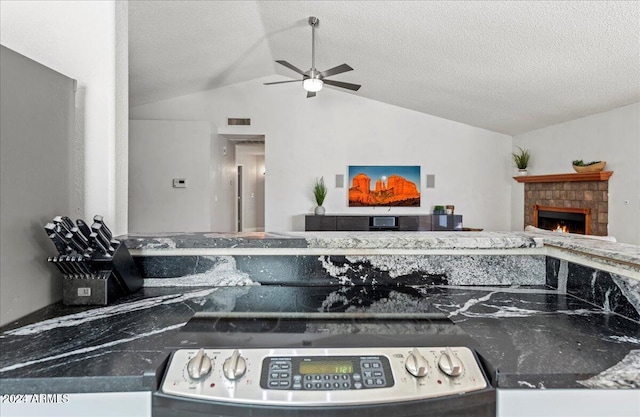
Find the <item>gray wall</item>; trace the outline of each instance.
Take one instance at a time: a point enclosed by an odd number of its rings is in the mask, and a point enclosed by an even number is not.
[[[211,127],[210,122],[182,121],[131,120],[129,127],[129,233],[182,232],[211,231],[210,177]],[[173,188],[173,178],[186,179],[187,188]]]
[[[46,236],[43,226],[56,215],[73,215],[73,177],[76,164],[72,147],[74,131],[74,81],[3,46],[0,50],[0,191],[0,326],[61,299],[61,275],[47,265],[46,258],[56,254],[55,248]]]

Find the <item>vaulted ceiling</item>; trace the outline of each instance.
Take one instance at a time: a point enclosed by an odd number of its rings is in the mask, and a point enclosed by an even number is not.
[[[316,34],[316,67],[321,71],[347,62],[354,70],[331,78],[363,85],[359,91],[352,94],[511,135],[590,115],[640,101],[640,2],[567,1],[167,1],[130,0],[129,7],[130,106],[134,106],[276,74],[283,80],[298,78],[297,74],[273,61],[285,60],[305,71],[311,67],[311,29],[307,22],[309,15],[320,19]],[[301,106],[308,100],[322,100],[322,95],[307,100],[301,93]],[[279,86],[259,86],[272,89],[272,94],[278,94]]]

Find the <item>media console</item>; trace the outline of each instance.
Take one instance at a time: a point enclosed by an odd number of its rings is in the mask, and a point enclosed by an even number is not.
[[[443,215],[430,214],[426,215],[305,215],[305,231],[447,231],[462,230],[463,226],[462,215]]]

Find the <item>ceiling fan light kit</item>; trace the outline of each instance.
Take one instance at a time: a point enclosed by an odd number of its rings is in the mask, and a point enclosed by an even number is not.
[[[323,86],[323,82],[321,79],[315,78],[317,79],[310,78],[303,80],[303,87],[306,91],[313,92],[317,92],[321,90]]]
[[[302,81],[303,87],[307,92],[307,98],[315,97],[316,93],[322,89],[325,84],[354,91],[359,91],[360,85],[326,79],[327,77],[353,70],[349,65],[343,64],[325,71],[318,71],[315,67],[315,29],[319,23],[319,19],[312,16],[307,20],[312,29],[312,66],[310,70],[304,72],[286,61],[281,60],[277,60],[276,63],[280,64],[303,76],[302,80],[294,80],[265,83],[263,85],[268,85],[279,84]]]

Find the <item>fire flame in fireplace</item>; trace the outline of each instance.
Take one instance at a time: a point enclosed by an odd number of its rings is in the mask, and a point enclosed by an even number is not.
[[[568,227],[565,225],[557,224],[552,230],[552,231],[560,233],[568,233],[569,231]]]

